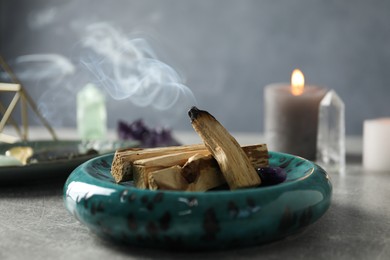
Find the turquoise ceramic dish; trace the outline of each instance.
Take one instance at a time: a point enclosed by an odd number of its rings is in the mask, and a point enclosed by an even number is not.
[[[282,153],[270,152],[270,165],[284,167],[288,175],[286,182],[278,185],[231,191],[187,192],[141,190],[133,187],[131,182],[116,184],[110,174],[110,167],[114,155],[107,155],[92,159],[76,168],[68,179],[64,187],[64,198],[67,209],[80,221],[98,235],[136,246],[183,249],[212,249],[255,245],[278,239],[295,233],[319,219],[329,207],[331,200],[332,187],[327,173],[317,165],[305,159]]]

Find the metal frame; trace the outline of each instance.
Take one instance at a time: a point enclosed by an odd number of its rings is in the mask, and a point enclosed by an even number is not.
[[[7,123],[12,124],[16,132],[21,140],[28,140],[28,112],[27,110],[28,106],[32,109],[52,136],[53,140],[57,140],[57,137],[53,129],[45,118],[42,116],[33,100],[23,87],[21,83],[8,65],[2,57],[0,54],[0,67],[10,76],[12,83],[0,83],[0,92],[16,92],[7,108],[0,102],[0,112],[3,116],[0,122],[0,142],[12,143],[18,140],[18,138],[10,135],[4,134],[3,131]],[[12,114],[18,102],[20,102],[21,108],[21,112],[22,130],[16,121],[12,118]]]

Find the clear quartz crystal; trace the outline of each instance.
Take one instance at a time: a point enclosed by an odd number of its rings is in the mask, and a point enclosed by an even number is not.
[[[78,131],[79,135],[82,140],[95,140],[102,139],[106,136],[107,128],[106,122],[107,115],[105,101],[105,96],[95,85],[91,84],[87,84],[84,88],[79,91],[77,95],[77,123]]]
[[[320,102],[318,126],[317,147],[317,163],[326,170],[341,173],[341,174],[345,172],[345,110],[344,103],[334,90],[330,90]]]

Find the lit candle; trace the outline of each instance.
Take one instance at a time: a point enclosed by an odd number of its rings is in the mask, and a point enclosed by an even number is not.
[[[378,171],[390,171],[390,118],[378,118],[364,121],[363,136],[363,164],[366,169]]]
[[[264,106],[265,112],[264,119],[267,144],[270,150],[288,153],[300,156],[310,160],[316,160],[316,143],[318,123],[318,114],[320,102],[327,92],[326,89],[316,86],[305,86],[304,76],[300,70],[294,70],[291,79],[291,84],[286,83],[272,84],[265,87],[264,94]]]

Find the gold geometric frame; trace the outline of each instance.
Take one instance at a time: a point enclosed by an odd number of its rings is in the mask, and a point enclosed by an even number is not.
[[[9,92],[15,92],[15,93],[7,109],[0,101],[0,112],[3,116],[0,122],[0,142],[4,142],[11,143],[17,141],[17,137],[16,137],[2,133],[6,124],[8,123],[12,124],[21,140],[28,140],[28,113],[27,109],[28,105],[35,113],[52,136],[53,140],[57,140],[57,137],[53,129],[43,116],[42,116],[33,100],[29,95],[6,62],[0,54],[0,65],[3,69],[10,77],[13,83],[0,83],[0,91]],[[12,114],[18,102],[20,102],[21,106],[21,112],[22,130],[19,126],[16,121],[12,118]]]

